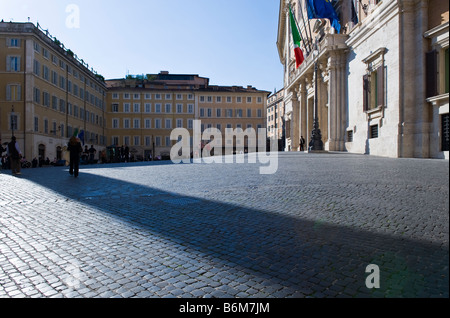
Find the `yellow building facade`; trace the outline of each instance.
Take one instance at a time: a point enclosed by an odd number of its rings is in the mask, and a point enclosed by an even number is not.
[[[230,86],[209,86],[209,79],[197,75],[181,74],[170,74],[166,71],[158,74],[150,74],[143,76],[130,76],[126,79],[107,80],[108,89],[107,98],[107,111],[108,141],[111,146],[127,147],[136,159],[165,158],[170,157],[170,150],[177,141],[176,137],[171,137],[172,131],[177,128],[183,128],[188,131],[191,139],[190,144],[194,153],[193,138],[196,131],[208,139],[203,139],[202,146],[206,145],[213,139],[204,132],[209,128],[216,128],[220,133],[221,137],[222,153],[225,154],[226,142],[226,128],[234,130],[241,128],[244,132],[247,128],[253,128],[257,134],[258,127],[265,129],[265,110],[264,106],[269,92],[258,90],[250,86],[246,87]],[[256,138],[252,135],[246,137],[242,145],[238,139],[234,138],[234,144],[230,146],[235,151],[237,146],[243,146],[243,151],[248,151],[248,146],[256,145]]]
[[[64,48],[64,45],[39,27],[31,23],[16,23],[0,22],[0,134],[3,143],[10,141],[11,135],[15,136],[26,159],[30,161],[34,158],[45,160],[61,159],[63,150],[67,143],[69,137],[77,131],[84,131],[84,143],[98,147],[105,143],[105,114],[104,110],[106,87],[102,78],[89,69],[87,64],[77,58],[73,52]]]
[[[23,23],[0,22],[0,135],[2,143],[9,142],[12,135],[16,137],[26,159],[53,160],[61,159],[69,138],[81,132],[85,146],[93,146],[97,151],[96,160],[104,150],[107,155],[107,160],[112,162],[125,159],[118,158],[120,147],[127,148],[130,156],[126,159],[145,160],[157,158],[169,159],[171,147],[178,141],[170,137],[175,128],[184,128],[190,133],[192,145],[195,130],[202,134],[206,128],[216,128],[222,136],[223,155],[227,146],[225,138],[228,127],[233,134],[242,129],[245,138],[241,140],[234,135],[230,152],[251,150],[256,147],[258,130],[266,127],[265,106],[269,93],[250,86],[209,86],[209,79],[192,74],[170,74],[166,71],[142,76],[128,76],[123,79],[105,80],[59,41],[38,25]],[[202,145],[206,145],[211,140],[203,140]],[[248,128],[252,128],[255,133],[251,134]]]

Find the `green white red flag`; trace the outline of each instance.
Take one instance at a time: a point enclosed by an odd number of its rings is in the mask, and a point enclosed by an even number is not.
[[[300,47],[301,37],[298,29],[296,24],[294,16],[291,10],[291,8],[289,8],[290,14],[290,22],[293,39],[294,46],[294,50],[296,61],[296,68],[297,68],[303,63],[304,59],[303,53]]]

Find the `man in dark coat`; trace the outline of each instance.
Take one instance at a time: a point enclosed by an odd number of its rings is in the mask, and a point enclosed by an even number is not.
[[[71,137],[69,141],[67,150],[70,152],[70,167],[69,171],[70,175],[75,175],[73,176],[78,177],[79,172],[79,168],[80,156],[83,151],[81,144],[81,142],[74,136],[72,137]]]

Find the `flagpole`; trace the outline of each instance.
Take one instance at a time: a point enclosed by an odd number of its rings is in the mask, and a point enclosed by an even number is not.
[[[292,11],[291,4],[289,4],[289,8],[292,13],[292,15],[294,19],[295,25],[296,23],[297,28],[301,34],[303,42],[304,40],[304,38],[302,33],[295,16]],[[307,49],[307,53],[309,56],[310,50],[305,44],[306,51]],[[309,44],[309,40],[308,38],[308,42]],[[306,29],[305,30],[306,32]],[[307,36],[306,37],[307,39]]]
[[[309,38],[308,37],[308,32],[306,27],[305,18],[304,20],[304,15],[302,7],[302,5],[299,1],[300,12],[301,10],[302,19],[306,35],[307,35],[306,38],[308,39],[307,43],[308,41],[309,50],[308,54],[312,51],[311,42],[312,38],[311,40],[311,34]]]
[[[308,24],[310,36],[310,40],[312,41],[312,34],[311,27],[310,23],[311,19],[310,20],[308,16]],[[309,4],[307,0],[304,0],[304,1],[306,4],[307,9],[309,6]]]

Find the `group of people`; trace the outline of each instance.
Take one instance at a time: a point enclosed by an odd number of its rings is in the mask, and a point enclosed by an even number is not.
[[[67,150],[70,154],[70,160],[69,174],[75,176],[73,177],[78,177],[79,173],[80,158],[86,161],[93,163],[95,162],[94,158],[96,153],[96,149],[95,149],[92,144],[90,150],[86,145],[84,152],[79,138],[74,136],[70,138],[68,145]],[[21,161],[23,158],[22,152],[18,143],[15,136],[12,136],[9,143],[2,144],[0,139],[0,155],[2,158],[2,166],[5,166],[7,161],[13,175],[21,175]],[[4,151],[6,153],[6,157],[3,156]],[[5,159],[3,159],[7,157],[8,160]],[[7,146],[4,148],[3,146]]]
[[[17,141],[15,136],[12,136],[10,142],[6,144],[5,143],[6,147],[5,149],[3,146],[0,139],[0,155],[2,158],[2,167],[6,162],[2,155],[5,151],[6,152],[8,159],[9,164],[13,175],[20,175],[21,173],[21,165],[22,153],[20,149],[20,147]]]

